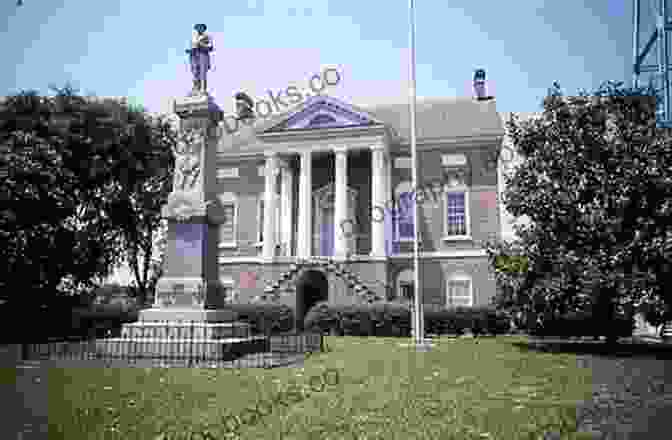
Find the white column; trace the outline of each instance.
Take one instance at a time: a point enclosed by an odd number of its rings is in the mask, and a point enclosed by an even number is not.
[[[277,164],[278,160],[276,154],[272,152],[266,154],[265,179],[264,228],[263,257],[266,259],[271,259],[275,256],[276,242],[276,209],[277,198],[276,194],[277,174]]]
[[[392,158],[389,151],[385,151],[384,158],[384,180],[383,178],[384,185],[384,196],[386,221],[390,226],[390,230],[386,230],[384,225],[384,235],[387,234],[388,236],[383,238],[389,240],[393,240],[393,224],[391,208],[391,202],[393,198],[392,178],[393,166]]]
[[[312,155],[311,151],[301,152],[300,163],[299,196],[297,243],[297,255],[302,258],[308,258],[312,256],[312,173]]]
[[[384,145],[381,144],[370,146],[372,152],[371,167],[371,256],[385,256],[385,216],[389,214],[385,210],[386,173]]]
[[[285,251],[285,256],[291,255],[292,248],[293,216],[292,208],[293,202],[293,176],[292,171],[287,164],[285,164],[281,169],[281,189],[282,199],[281,216],[282,225],[281,227],[283,247]]]
[[[347,239],[341,226],[348,218],[348,208],[347,175],[347,149],[343,147],[334,148],[335,158],[335,189],[334,212],[334,257],[341,259],[345,257],[347,250]]]

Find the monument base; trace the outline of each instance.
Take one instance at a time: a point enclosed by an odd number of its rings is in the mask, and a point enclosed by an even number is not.
[[[255,337],[216,339],[173,339],[151,338],[112,338],[94,341],[96,352],[112,358],[132,358],[137,359],[203,361],[231,361],[251,353],[260,353],[268,351],[268,342],[266,337],[259,336]]]
[[[237,315],[234,311],[226,309],[208,309],[192,307],[160,307],[140,310],[138,322],[122,324],[121,337],[103,340],[96,343],[96,350],[110,357],[145,359],[228,361],[249,354],[268,351],[268,339],[262,336],[253,337],[249,323],[236,321]]]
[[[192,322],[215,323],[233,323],[237,317],[236,313],[230,310],[224,309],[207,309],[185,308],[174,308],[167,307],[163,308],[152,308],[140,310],[138,317],[138,322]]]

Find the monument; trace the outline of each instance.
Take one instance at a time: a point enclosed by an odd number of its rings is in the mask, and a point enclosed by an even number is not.
[[[224,115],[207,92],[206,74],[210,66],[209,54],[213,45],[205,33],[206,25],[198,24],[189,53],[193,78],[193,88],[190,95],[174,101],[174,111],[180,119],[177,144],[174,148],[175,164],[173,187],[166,204],[162,209],[162,216],[168,220],[168,236],[164,266],[164,276],[158,281],[153,307],[139,311],[138,322],[123,325],[121,341],[148,342],[140,356],[159,357],[162,347],[150,343],[191,340],[195,339],[211,344],[201,344],[200,353],[181,353],[185,356],[194,355],[208,358],[221,356],[222,350],[239,354],[263,351],[265,339],[251,337],[249,324],[235,321],[237,315],[227,307],[219,279],[217,256],[217,227],[223,220],[222,208],[215,200],[207,200],[206,188],[214,187],[216,176],[216,146],[220,134],[218,124]],[[127,350],[136,350],[130,344]],[[171,350],[172,357],[177,353]]]

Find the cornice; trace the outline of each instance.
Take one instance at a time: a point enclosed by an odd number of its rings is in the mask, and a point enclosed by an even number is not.
[[[389,135],[388,127],[384,125],[369,125],[361,127],[325,128],[319,129],[291,130],[280,132],[258,133],[256,138],[266,143],[271,143],[287,141],[298,142],[319,139],[327,139],[339,137],[374,136]]]
[[[219,152],[217,154],[218,162],[229,159],[244,158],[263,158],[266,152],[275,152],[279,155],[292,154],[299,154],[303,152],[309,151],[317,153],[324,152],[332,152],[336,149],[340,148],[344,148],[349,151],[358,150],[369,150],[372,145],[382,144],[387,145],[386,138],[381,135],[370,135],[350,138],[324,138],[303,142],[297,140],[281,142],[270,144],[262,144],[251,151],[238,151],[229,153]]]

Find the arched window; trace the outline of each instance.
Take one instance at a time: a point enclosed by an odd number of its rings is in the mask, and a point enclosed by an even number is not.
[[[473,306],[473,289],[471,277],[462,273],[458,273],[450,276],[447,282],[446,303],[446,307],[456,307],[460,306],[465,307],[469,307]]]
[[[414,237],[414,208],[415,198],[411,182],[405,181],[399,183],[395,189],[394,208],[393,212],[394,232],[395,241],[412,241]]]

